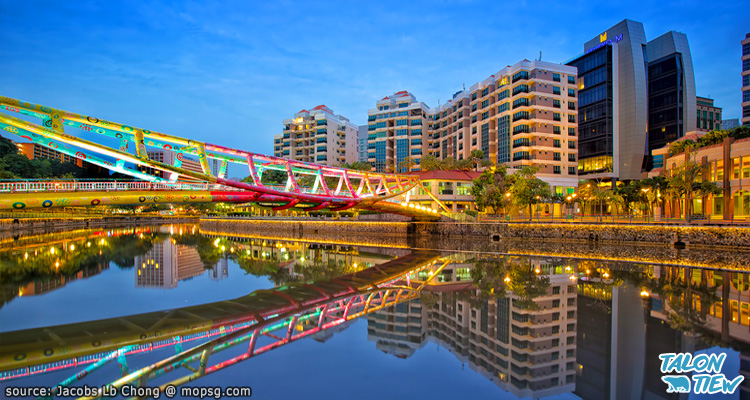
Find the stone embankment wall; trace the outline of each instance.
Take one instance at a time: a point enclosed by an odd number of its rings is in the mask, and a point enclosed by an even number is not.
[[[199,223],[199,217],[170,217],[166,216],[160,217],[146,216],[148,217],[132,216],[128,217],[118,217],[62,218],[58,219],[38,218],[0,219],[0,232],[25,231],[41,232],[62,231],[73,229],[96,228],[124,227],[134,225],[157,225],[179,223]]]
[[[655,225],[564,224],[512,223],[479,223],[441,222],[436,223],[418,222],[368,222],[346,221],[288,220],[203,218],[200,227],[215,231],[234,232],[264,232],[291,233],[301,238],[316,235],[338,237],[382,237],[441,238],[455,240],[472,237],[481,238],[487,241],[509,239],[530,239],[622,243],[673,244],[679,242],[683,242],[689,245],[739,247],[750,248],[750,228]]]
[[[409,233],[419,236],[477,236],[497,240],[508,238],[613,242],[628,242],[673,244],[680,241],[690,245],[740,247],[750,248],[750,228],[655,225],[619,225],[597,224],[546,224],[530,223],[524,224],[502,223],[413,223]]]

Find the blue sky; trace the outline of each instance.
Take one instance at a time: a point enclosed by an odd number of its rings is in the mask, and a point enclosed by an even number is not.
[[[649,40],[671,29],[686,33],[691,47],[698,95],[711,96],[724,111],[724,118],[740,118],[740,41],[750,30],[750,5],[747,0],[710,3],[698,1],[646,1],[634,7],[625,2],[463,1],[292,2],[98,1],[22,1],[0,0],[0,94],[28,101],[145,128],[263,153],[272,153],[272,136],[281,132],[283,119],[302,109],[324,104],[358,124],[366,124],[367,112],[381,97],[406,89],[433,108],[456,91],[480,81],[509,64],[538,57],[540,50],[544,61],[563,62],[583,52],[583,43],[625,18],[643,22]]]

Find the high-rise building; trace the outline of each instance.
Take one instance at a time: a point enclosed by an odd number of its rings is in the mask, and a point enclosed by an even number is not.
[[[577,167],[578,140],[577,133],[578,122],[576,72],[574,67],[549,62],[524,60],[497,72],[482,82],[470,86],[470,146],[466,151],[482,150],[485,156],[494,162],[505,165],[511,169],[520,169],[526,165],[539,167],[537,177],[549,183],[557,194],[572,193],[578,182]]]
[[[692,62],[686,35],[672,30],[647,43],[643,24],[629,20],[624,20],[585,43],[584,54],[567,63],[578,68],[579,110],[579,131],[578,172],[580,177],[586,179],[621,180],[640,179],[644,170],[651,169],[650,150],[661,147],[695,129],[696,102]]]
[[[721,129],[721,125],[722,121],[721,116],[722,112],[722,108],[714,106],[714,100],[709,98],[700,97],[696,97],[697,108],[696,117],[697,115],[696,124],[696,131],[701,132],[707,132]]]
[[[745,39],[741,41],[742,49],[742,70],[741,74],[742,78],[742,120],[741,118],[742,125],[746,125],[750,124],[750,33],[747,33]]]
[[[519,169],[526,165],[539,166],[538,177],[548,182],[558,194],[572,192],[577,185],[577,106],[576,71],[574,67],[547,62],[523,60],[498,72],[467,90],[456,92],[449,101],[435,108],[430,108],[416,100],[413,94],[403,91],[381,99],[377,104],[378,108],[368,111],[368,158],[378,171],[393,170],[408,156],[415,162],[411,170],[419,170],[422,154],[430,154],[441,160],[451,158],[459,161],[470,157],[473,151],[481,150],[485,158],[513,169]],[[406,171],[403,165],[399,171]]]
[[[320,105],[310,110],[303,110],[293,115],[295,117],[283,120],[284,127],[283,134],[274,136],[274,156],[306,162],[336,166],[346,163],[352,163],[358,160],[357,145],[358,127],[343,116],[334,114],[333,110],[324,105]]]
[[[687,37],[684,33],[670,31],[652,40],[647,43],[648,83],[648,133],[647,138],[648,148],[646,156],[648,162],[651,150],[660,148],[689,132],[695,131],[696,99],[692,61]],[[645,169],[650,171],[651,165],[647,164]]]
[[[404,172],[408,170],[419,169],[422,155],[427,153],[426,131],[428,124],[427,118],[429,109],[426,104],[417,101],[414,95],[406,91],[400,91],[392,95],[384,97],[376,103],[376,108],[368,110],[368,136],[367,140],[368,152],[368,161],[374,166],[377,171],[397,171]],[[399,167],[399,163],[408,158],[413,161],[414,165],[409,167],[405,166]]]
[[[469,157],[472,148],[470,132],[471,124],[470,120],[471,116],[469,96],[468,91],[463,90],[455,93],[451,99],[435,108],[429,110],[428,118],[429,122],[426,138],[428,145],[428,153],[442,160],[449,158],[461,160]]]
[[[358,160],[356,161],[363,162],[368,162],[367,148],[368,126],[366,125],[360,125],[358,131],[358,150],[357,148]]]

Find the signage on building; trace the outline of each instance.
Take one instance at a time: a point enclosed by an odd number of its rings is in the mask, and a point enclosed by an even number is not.
[[[596,46],[585,51],[585,54],[587,54],[606,45],[611,45],[615,43],[617,43],[623,39],[623,34],[622,34],[615,36],[614,40],[611,39],[607,39],[607,32],[604,33],[599,35],[600,39],[600,44]]]

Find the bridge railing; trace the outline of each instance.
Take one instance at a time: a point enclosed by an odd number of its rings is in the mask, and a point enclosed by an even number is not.
[[[138,181],[128,182],[106,181],[11,181],[0,182],[0,193],[31,192],[55,192],[78,191],[144,191],[153,190],[208,191],[212,190],[231,191],[242,191],[242,189],[216,184],[199,182],[156,182]]]

